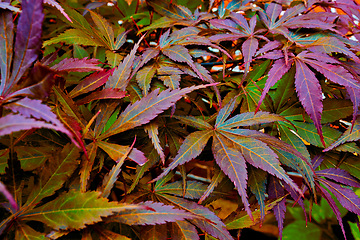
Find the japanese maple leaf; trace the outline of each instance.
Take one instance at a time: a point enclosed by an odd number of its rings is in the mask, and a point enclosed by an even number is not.
[[[351,91],[359,91],[360,87],[360,83],[356,80],[354,76],[342,66],[341,62],[322,52],[316,52],[304,51],[295,56],[291,54],[287,56],[289,59],[287,63],[285,60],[285,55],[282,53],[278,54],[279,51],[276,50],[265,55],[262,57],[277,59],[268,73],[268,78],[258,104],[257,111],[270,88],[294,65],[296,69],[295,78],[295,84],[297,95],[305,110],[314,123],[320,136],[322,142],[325,147],[324,138],[322,134],[321,123],[320,124],[323,107],[322,102],[323,97],[320,84],[312,68],[319,72],[326,78],[333,82],[346,87],[351,95]],[[352,98],[354,105],[358,106],[357,98]]]
[[[360,198],[356,195],[352,189],[352,187],[359,188],[360,186],[360,181],[356,178],[351,175],[346,171],[342,169],[338,168],[330,168],[326,169],[320,170],[315,171],[315,183],[317,187],[323,198],[327,201],[334,212],[342,230],[345,240],[346,238],[345,231],[342,220],[340,211],[335,202],[333,198],[329,193],[330,191],[336,199],[340,202],[340,204],[348,210],[358,215],[360,214]],[[312,162],[314,169],[318,167],[324,159],[321,157],[315,157]],[[342,185],[347,186],[342,188]]]
[[[303,4],[299,4],[293,7],[289,8],[283,13],[282,7],[279,3],[272,2],[264,9],[266,10],[259,11],[259,16],[271,33],[277,34],[281,34],[287,38],[291,41],[293,41],[291,29],[300,28],[318,28],[331,31],[338,32],[333,28],[334,26],[331,21],[335,19],[335,15],[331,13],[303,13],[307,9]]]
[[[283,121],[285,119],[277,115],[266,112],[259,112],[255,115],[252,111],[236,115],[227,120],[235,106],[235,101],[232,101],[220,110],[214,126],[202,120],[192,117],[176,117],[193,127],[204,130],[193,132],[186,137],[177,154],[168,167],[156,178],[150,182],[153,182],[162,178],[173,169],[179,165],[183,164],[197,157],[202,151],[211,137],[213,138],[212,147],[212,151],[216,162],[222,170],[232,181],[242,199],[245,208],[248,214],[252,217],[246,191],[248,177],[246,168],[248,163],[269,173],[284,181],[301,194],[300,190],[294,182],[289,177],[281,166],[278,157],[272,148],[280,148],[297,156],[303,158],[297,151],[290,146],[286,144],[281,145],[277,144],[272,144],[270,140],[271,136],[247,129],[239,129],[239,127],[244,127],[256,124],[269,123],[276,121]]]
[[[260,29],[255,31],[255,27],[257,23],[257,18],[255,14],[248,22],[242,14],[234,12],[230,12],[230,19],[213,19],[209,22],[214,26],[220,29],[225,29],[231,32],[229,33],[213,35],[209,39],[215,42],[225,41],[232,40],[236,40],[240,38],[247,38],[242,44],[242,53],[244,57],[245,73],[244,77],[246,77],[247,72],[249,71],[250,65],[259,45],[258,37],[259,38],[269,41],[267,38],[262,35],[257,35],[260,33],[265,31],[265,29]]]

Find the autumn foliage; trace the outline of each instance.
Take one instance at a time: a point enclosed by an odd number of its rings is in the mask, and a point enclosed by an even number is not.
[[[6,239],[213,239],[225,240],[239,238],[246,227],[266,232],[258,227],[277,221],[275,237],[297,238],[291,235],[293,230],[299,231],[308,224],[308,239],[352,238],[357,236],[360,211],[359,187],[360,91],[360,6],[358,1],[346,0],[262,1],[242,0],[222,1],[180,0],[176,1],[150,0],[145,1],[127,0],[91,2],[86,1],[24,0],[20,2],[7,0],[0,3],[0,74],[0,236]]]

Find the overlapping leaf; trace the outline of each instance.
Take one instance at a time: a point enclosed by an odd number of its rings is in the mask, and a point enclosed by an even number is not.
[[[287,64],[284,59],[283,60],[282,58],[275,61],[268,73],[268,78],[267,80],[264,88],[259,101],[258,100],[258,105],[256,111],[256,112],[259,110],[260,106],[266,95],[272,86],[274,86],[277,81],[280,80],[283,75],[287,72],[288,72],[291,66],[291,64]]]
[[[325,189],[319,185],[318,184],[317,188],[321,191],[322,197],[324,197],[329,204],[335,215],[340,225],[343,235],[346,236],[345,231],[342,220],[341,215],[339,209],[329,193],[328,193],[326,189]]]
[[[116,144],[106,142],[102,141],[100,141],[95,144],[98,146],[102,149],[115,161],[119,161],[125,155],[127,155],[126,153],[128,149],[128,146],[124,146]],[[147,160],[147,159],[142,152],[135,148],[133,148],[131,152],[128,154],[129,159],[130,159],[134,161],[140,165],[144,165]]]
[[[26,224],[22,224],[22,223],[17,225],[17,229],[15,233],[15,239],[23,240],[28,239],[40,240],[44,240],[47,239],[47,238],[44,233],[41,233],[33,229],[33,228]]]
[[[358,57],[346,47],[346,45],[335,37],[322,37],[310,45],[309,49],[316,52],[330,53],[335,52],[342,53],[350,57],[355,61],[358,62],[360,61]]]
[[[316,146],[321,147],[323,146],[319,136],[315,127],[313,124],[304,122],[293,121],[294,126],[297,128],[297,131],[303,139],[312,144]],[[325,146],[327,147],[331,144],[335,142],[341,135],[341,132],[335,129],[331,128],[327,126],[323,126],[323,131]],[[338,150],[345,151],[353,152],[354,153],[359,152],[359,150],[357,146],[353,144],[349,143],[341,146],[336,146]]]
[[[270,148],[264,143],[260,141],[250,137],[245,137],[240,134],[237,134],[237,129],[232,129],[222,133],[225,137],[229,139],[243,155],[247,162],[248,162],[255,167],[260,168],[265,171],[287,182],[290,186],[298,191],[300,191],[298,187],[289,177],[281,166],[277,156],[274,151]]]
[[[61,5],[54,0],[44,0],[44,3],[48,4],[58,9],[68,21],[72,22],[72,21],[65,11],[61,6]]]
[[[273,207],[273,211],[276,219],[278,223],[279,233],[280,239],[282,239],[282,233],[285,216],[286,208],[285,201],[287,200],[284,198],[277,204]],[[276,179],[272,177],[271,177],[269,181],[269,188],[268,193],[269,191],[269,198],[274,199],[278,199],[284,196],[284,189],[280,184],[280,182]]]
[[[358,215],[360,215],[360,198],[350,189],[341,187],[340,185],[329,181],[328,180],[320,179],[320,182],[326,186],[329,190],[332,194],[333,193],[336,198],[340,203],[342,206]]]
[[[24,171],[31,171],[43,165],[48,158],[50,154],[51,149],[47,147],[36,147],[30,148],[23,146],[18,146],[14,148],[14,151],[17,152],[17,158],[20,163],[21,167]],[[0,153],[0,173],[5,173],[5,166],[7,165],[7,161],[9,149],[4,149],[4,152]]]
[[[156,68],[154,65],[150,65],[150,66],[143,67],[142,69],[138,71],[136,75],[136,79],[138,83],[140,88],[143,90],[145,96],[146,95],[147,95],[149,90],[151,81],[154,76],[156,72]]]
[[[34,118],[27,118],[26,116],[18,114],[9,114],[4,117],[0,118],[0,136],[10,134],[17,131],[34,129],[35,128],[44,128],[53,129],[59,131],[64,131],[64,127],[58,127],[52,124],[47,123],[43,121],[32,119]],[[69,133],[66,129],[65,133]]]
[[[199,228],[213,236],[221,240],[231,240],[233,239],[228,231],[226,230],[225,225],[216,215],[207,208],[203,206],[187,200],[168,195],[164,196],[166,200],[170,202],[174,205],[191,213],[198,217],[189,221]]]
[[[249,179],[248,183],[251,191],[256,197],[260,206],[261,218],[261,220],[263,220],[265,216],[265,194],[266,190],[267,176],[266,172],[263,171],[259,169],[251,169],[249,172]]]
[[[101,67],[97,66],[100,62],[96,59],[89,59],[85,58],[83,59],[69,58],[65,58],[59,63],[51,67],[51,69],[53,69],[57,71],[76,72],[85,72],[96,71],[100,71],[104,70]]]
[[[160,141],[158,135],[158,128],[159,126],[155,123],[150,123],[144,127],[144,130],[148,133],[149,137],[150,138],[152,142],[154,147],[159,155],[163,163],[165,163],[165,157],[162,146],[160,145]]]
[[[321,87],[314,73],[301,61],[297,61],[296,64],[295,87],[300,101],[309,115],[313,121],[322,142],[325,147],[325,144],[321,128],[321,122],[320,124],[322,109],[322,102]]]
[[[234,144],[219,133],[215,133],[213,142],[212,146],[213,154],[217,163],[226,175],[228,175],[236,187],[239,194],[242,198],[246,212],[252,217],[251,212],[247,198],[246,188],[247,184],[247,176],[246,163],[244,158],[237,150],[233,145]]]
[[[214,169],[216,170],[214,175],[212,179],[211,178],[211,182],[208,186],[206,190],[199,200],[198,203],[199,204],[201,204],[214,190],[223,179],[224,179],[225,175],[223,171],[218,168]]]
[[[182,89],[178,89],[172,90],[168,89],[159,93],[159,89],[154,90],[149,94],[133,104],[129,105],[120,115],[113,125],[103,134],[101,136],[102,139],[117,133],[123,132],[130,129],[147,123],[161,113],[176,103],[183,95],[195,90],[206,87],[211,85],[200,85]]]
[[[12,14],[10,11],[6,11],[2,10],[0,14],[1,21],[0,22],[0,34],[3,40],[1,41],[0,42],[0,50],[1,66],[0,64],[1,70],[1,74],[0,91],[1,95],[2,95],[5,88],[5,84],[7,83],[11,73],[11,65],[13,54],[13,41],[14,35],[13,31],[14,25],[12,19]]]
[[[97,190],[102,192],[102,197],[107,197],[109,196],[112,189],[113,188],[116,181],[121,170],[121,166],[122,166],[125,160],[128,156],[131,150],[132,150],[136,140],[135,138],[133,144],[129,147],[128,148],[125,154],[120,158],[116,160],[117,162],[105,177],[104,177],[102,186]]]
[[[229,230],[235,229],[239,229],[248,228],[255,225],[257,223],[261,221],[261,213],[260,209],[257,210],[252,212],[254,219],[251,219],[249,215],[242,215],[228,222],[226,222],[226,228]],[[274,208],[280,201],[284,200],[284,196],[280,198],[275,200],[269,203],[266,203],[265,207],[265,211],[267,212]]]
[[[144,209],[137,209],[129,210],[121,212],[113,217],[112,219],[130,225],[147,225],[164,224],[162,223],[181,221],[181,220],[199,218],[190,212],[185,211],[181,209],[177,209],[170,205],[165,205],[161,203],[152,202],[148,201],[149,202],[140,203],[139,206],[144,206]]]
[[[321,177],[325,177],[327,178],[348,186],[360,188],[360,183],[358,179],[356,179],[352,176],[346,171],[342,169],[338,168],[328,168],[330,169],[325,169],[316,171],[316,175]]]
[[[211,130],[207,130],[203,131],[199,131],[189,134],[184,141],[179,150],[178,153],[174,159],[170,164],[159,176],[152,180],[152,182],[158,180],[163,177],[173,169],[179,165],[181,165],[191,160],[196,157],[200,154],[207,143],[209,139],[212,135],[213,134]]]
[[[16,12],[20,12],[20,9],[11,5],[9,2],[1,2],[0,4],[0,8],[5,9],[6,9]]]
[[[170,232],[171,230],[171,238],[174,240],[198,240],[200,239],[196,229],[195,226],[186,221],[177,221],[173,223],[172,222]]]
[[[167,225],[163,224],[159,224],[161,225],[154,225],[144,226],[142,229],[142,234],[140,239],[143,240],[153,239],[154,240],[167,240],[168,236],[167,235]]]
[[[40,50],[41,44],[42,23],[44,18],[42,0],[26,0],[22,2],[22,13],[20,16],[17,28],[17,32],[16,36],[14,49],[16,54],[14,56],[13,65],[13,69],[11,79],[4,79],[1,81],[6,81],[6,86],[1,90],[1,94],[10,90],[16,82],[17,82],[36,59]]]
[[[133,209],[141,209],[145,206],[126,204],[121,204],[114,202],[109,202],[108,199],[100,197],[100,193],[93,191],[84,192],[84,193],[72,190],[49,202],[48,202],[40,207],[24,212],[21,216],[22,219],[27,220],[39,221],[57,230],[76,229],[80,229],[86,227],[86,224],[93,224],[102,220],[102,218],[113,214],[117,212]]]
[[[68,30],[51,39],[44,41],[43,46],[49,46],[49,45],[58,43],[63,42],[67,44],[79,44],[87,46],[104,46],[104,43],[97,39],[98,38],[93,38],[88,34],[80,29],[68,29]]]
[[[165,193],[171,194],[176,196],[183,197],[191,199],[199,199],[205,191],[207,186],[204,184],[200,182],[194,181],[187,181],[186,183],[186,187],[181,181],[177,181],[172,183],[171,183],[160,186],[155,189],[156,192],[164,194]]]
[[[114,71],[112,75],[109,77],[107,82],[106,83],[105,88],[118,88],[122,90],[123,91],[125,91],[129,81],[129,77],[134,64],[135,54],[139,46],[141,40],[141,38],[137,44],[136,43],[132,50],[119,65]]]
[[[84,79],[78,84],[75,87],[69,94],[72,98],[76,97],[80,95],[94,90],[105,84],[108,78],[112,73],[112,69],[108,71],[104,71],[96,72],[90,75]]]
[[[266,112],[257,112],[256,114],[253,112],[247,112],[235,116],[229,119],[223,123],[218,125],[217,126],[218,129],[229,129],[234,127],[245,126],[249,126],[259,124],[270,123],[276,121],[285,121],[286,119],[279,115],[273,114]]]
[[[82,105],[88,103],[92,101],[104,99],[121,99],[125,97],[126,95],[126,93],[117,89],[108,88],[108,89],[99,90],[94,92],[93,92],[84,98],[83,98],[75,103],[78,105]]]
[[[100,15],[95,12],[91,11],[90,10],[90,14],[92,19],[102,35],[102,38],[107,45],[108,49],[113,50],[115,50],[114,39],[115,38],[113,29],[111,25]]]
[[[32,207],[45,197],[51,196],[56,190],[60,189],[65,182],[70,176],[77,167],[79,155],[79,149],[69,144],[61,151],[62,152],[52,158],[44,168],[40,179],[38,183],[32,190],[27,200],[26,205]]]
[[[353,129],[351,129],[351,127],[348,128],[338,140],[333,143],[327,148],[323,151],[328,151],[335,148],[340,145],[346,142],[353,141],[360,139],[360,118],[358,118],[355,122],[353,126]]]

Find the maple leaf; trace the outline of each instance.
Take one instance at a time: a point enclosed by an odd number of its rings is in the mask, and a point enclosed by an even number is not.
[[[202,85],[190,87],[182,89],[176,89],[172,90],[168,89],[163,91],[159,94],[159,89],[154,90],[149,94],[133,104],[128,106],[120,115],[113,125],[104,133],[100,136],[103,139],[117,133],[123,132],[130,129],[147,123],[165,110],[172,106],[177,101],[185,94],[197,89],[203,88],[208,86],[212,86],[212,84],[207,85]]]
[[[41,239],[45,239],[49,236],[44,236],[46,235],[35,230],[31,227],[28,225],[23,223],[19,223],[19,224],[18,228],[15,233],[15,238],[18,239],[28,239],[36,237],[36,238]]]
[[[322,37],[317,40],[313,43],[309,45],[308,49],[314,52],[330,53],[335,52],[342,53],[352,58],[354,61],[359,62],[360,60],[354,53],[347,48],[345,44],[336,38],[334,37]]]
[[[252,214],[254,217],[254,219],[251,219],[249,215],[243,214],[237,214],[240,215],[236,217],[230,221],[226,222],[226,226],[228,230],[248,228],[253,226],[260,222],[261,222],[261,210],[259,209],[254,211],[253,210]],[[266,204],[265,207],[265,212],[267,212],[274,208],[277,204],[283,200],[284,200],[284,196],[280,198]]]
[[[1,68],[1,72],[0,93],[2,94],[4,90],[5,86],[6,82],[7,83],[11,73],[11,65],[13,54],[13,45],[14,33],[13,31],[14,25],[11,19],[12,19],[12,13],[9,11],[2,11],[0,15],[1,16],[0,29],[1,36],[3,36],[3,41],[0,41],[0,57],[2,61],[0,66]]]
[[[213,134],[211,130],[207,130],[203,131],[199,131],[189,134],[185,139],[178,152],[178,153],[174,159],[171,163],[159,176],[152,180],[151,181],[151,182],[155,182],[163,177],[173,169],[177,166],[185,163],[191,160],[199,155],[202,151],[209,139],[212,135]]]
[[[216,27],[228,30],[232,33],[228,34],[220,34],[212,36],[208,39],[217,42],[229,40],[236,40],[240,38],[246,37],[247,38],[242,44],[242,53],[244,56],[245,73],[243,79],[245,78],[249,70],[250,65],[257,50],[259,45],[257,38],[260,38],[269,41],[266,37],[257,34],[263,31],[262,29],[255,31],[255,27],[257,22],[257,17],[253,16],[248,23],[244,16],[242,14],[231,12],[230,16],[232,20],[228,19],[213,19],[209,22]]]
[[[294,58],[291,58],[289,62],[287,63],[281,58],[275,61],[281,64],[278,68],[272,68],[269,72],[269,77],[266,83],[257,108],[258,110],[262,101],[269,90],[290,68],[292,63],[295,63],[296,70],[295,77],[295,81],[296,91],[300,101],[313,122],[316,128],[323,146],[326,146],[321,125],[321,116],[323,109],[322,98],[323,100],[321,87],[315,74],[308,66],[309,65],[324,75],[325,77],[334,82],[345,86],[349,91],[352,100],[355,106],[357,103],[357,99],[354,95],[354,92],[358,91],[360,84],[345,68],[338,64],[341,63],[325,54],[319,53],[312,53],[305,51],[303,51]],[[281,73],[273,76],[272,69],[277,72]]]
[[[343,235],[346,238],[345,230],[343,224],[340,211],[335,202],[332,198],[330,194],[327,191],[327,190],[322,187],[318,184],[317,183],[317,187],[320,191],[322,195],[329,204],[335,215],[338,221],[342,231]]]
[[[105,84],[110,75],[112,74],[113,70],[110,70],[106,71],[101,71],[93,73],[88,76],[75,86],[75,88],[70,91],[69,95],[73,98],[74,98],[82,94],[84,94],[94,90],[100,87]]]
[[[285,215],[286,210],[286,206],[285,203],[286,199],[284,197],[280,202],[273,207],[273,211],[276,219],[278,223],[279,233],[280,239],[282,239],[282,233]],[[280,184],[280,182],[276,179],[272,177],[271,177],[269,181],[269,189],[268,191],[270,200],[271,199],[277,199],[284,196],[284,189]]]
[[[158,202],[154,202],[148,201],[146,202],[137,204],[140,206],[144,206],[144,209],[135,209],[121,212],[113,217],[111,217],[111,220],[119,221],[126,224],[131,225],[150,225],[161,224],[169,222],[175,222],[181,220],[199,218],[190,212],[185,211],[181,209],[177,209],[170,205],[165,205]]]
[[[320,139],[325,147],[325,144],[322,133],[320,119],[321,121],[322,103],[321,87],[314,73],[301,61],[296,61],[296,66],[295,85],[300,101],[314,123],[320,136]]]
[[[360,104],[360,89],[356,89],[348,87],[346,87],[346,89],[353,104],[353,112],[352,129],[355,124],[358,115]]]
[[[147,161],[147,159],[144,154],[144,153],[139,150],[133,147],[129,154],[126,154],[129,146],[124,146],[116,144],[106,142],[102,141],[100,141],[95,144],[98,146],[108,154],[110,158],[117,162],[125,156],[129,156],[127,157],[140,165],[144,165]]]
[[[71,134],[65,128],[62,123],[58,120],[57,116],[52,112],[50,107],[41,103],[41,100],[35,100],[27,98],[24,98],[7,105],[6,108],[16,113],[17,112],[27,117],[33,117],[40,120],[43,120],[56,126],[60,129],[61,128],[63,128],[63,132],[68,133],[71,137]]]
[[[340,203],[341,205],[350,211],[353,212],[358,215],[360,214],[360,198],[350,189],[341,187],[340,185],[324,179],[319,178],[319,182],[320,182],[329,189],[330,192],[333,193],[336,198]]]
[[[147,96],[150,86],[151,80],[154,76],[156,72],[156,67],[153,65],[149,65],[151,66],[146,66],[139,70],[136,75],[136,79],[138,83],[140,88],[143,90],[145,96],[146,94]]]
[[[160,146],[160,141],[158,137],[158,128],[159,126],[155,123],[150,123],[144,127],[144,130],[148,133],[149,137],[151,140],[155,148],[161,159],[164,164],[165,162],[165,156],[161,144]]]
[[[348,128],[339,139],[331,144],[328,148],[324,149],[324,151],[328,151],[335,148],[340,145],[346,142],[351,141],[355,141],[359,139],[360,139],[360,118],[358,117],[353,126],[353,127]]]
[[[112,74],[108,79],[108,80],[105,85],[105,88],[118,88],[122,90],[123,91],[125,91],[128,84],[131,78],[129,78],[133,67],[136,52],[143,37],[142,37],[134,47],[132,50],[125,58],[116,68]]]
[[[104,43],[97,39],[92,37],[91,34],[88,34],[84,31],[80,29],[69,29],[55,37],[50,39],[43,42],[44,47],[61,42],[63,42],[69,44],[80,44],[86,46],[104,46]]]
[[[102,197],[108,197],[110,194],[110,192],[114,185],[116,181],[121,170],[121,166],[122,166],[125,160],[128,156],[129,154],[132,150],[136,140],[136,137],[130,147],[129,146],[125,154],[120,158],[115,161],[117,162],[116,164],[105,177],[104,177],[102,186],[97,190],[102,192]]]
[[[78,105],[82,105],[90,102],[95,100],[106,99],[121,99],[125,97],[126,96],[126,92],[122,91],[119,90],[121,89],[117,89],[107,88],[109,89],[104,89],[93,92],[84,98],[83,98],[75,103]]]
[[[198,240],[200,239],[199,235],[197,233],[196,227],[190,223],[186,221],[177,221],[171,224],[171,228],[170,230],[172,239],[177,240],[186,240],[184,239]]]
[[[203,206],[187,200],[169,195],[161,194],[160,196],[164,197],[168,201],[172,204],[197,216],[198,217],[190,220],[189,221],[193,224],[204,231],[217,238],[221,240],[231,240],[233,239],[228,231],[225,227],[225,225],[220,219],[220,218],[207,208]]]
[[[247,198],[246,188],[247,184],[247,176],[246,165],[244,157],[240,154],[238,152],[232,145],[234,144],[219,133],[215,133],[213,142],[212,146],[213,154],[218,165],[232,181],[237,189],[241,197],[244,204],[245,209],[251,216],[251,212]]]
[[[252,219],[251,212],[247,198],[246,188],[247,179],[246,162],[269,173],[283,180],[302,195],[302,193],[298,187],[289,177],[281,166],[277,156],[274,151],[263,142],[252,137],[254,133],[246,129],[232,129],[233,127],[246,126],[254,124],[266,123],[285,120],[283,118],[274,114],[263,112],[257,114],[251,113],[244,113],[235,116],[226,121],[235,107],[235,100],[231,101],[220,110],[216,120],[214,129],[192,132],[185,139],[173,161],[169,165],[161,174],[150,182],[153,182],[162,178],[174,168],[191,160],[199,155],[207,143],[210,137],[213,137],[212,150],[216,162],[225,174],[231,179],[243,201],[245,209]],[[192,125],[197,127],[205,125],[207,129],[207,124],[194,124],[186,118],[180,117]]]
[[[225,176],[224,172],[219,169],[220,168],[215,168],[216,171],[212,179],[211,178],[211,182],[208,186],[206,190],[201,197],[198,202],[198,204],[201,204],[214,190],[218,185],[224,178]]]
[[[73,229],[80,229],[86,227],[86,224],[92,224],[101,221],[101,217],[105,217],[115,213],[131,209],[142,208],[145,206],[128,204],[121,204],[114,202],[109,202],[108,199],[100,197],[100,193],[94,191],[84,192],[84,193],[74,190],[72,190],[49,202],[48,202],[40,207],[25,212],[21,214],[21,219],[28,220],[40,221],[53,228],[58,230]]]
[[[276,60],[271,68],[268,73],[268,78],[266,82],[265,86],[259,100],[258,105],[255,112],[257,112],[259,110],[260,106],[266,95],[272,86],[274,86],[277,81],[280,80],[283,75],[287,72],[288,72],[291,67],[291,64],[287,64],[283,58],[279,58],[281,59]],[[279,57],[283,56],[282,52],[281,55]]]
[[[80,158],[79,150],[72,145],[68,144],[63,149],[60,153],[51,159],[48,163],[44,169],[38,184],[35,185],[27,199],[25,206],[35,207],[43,198],[53,195],[58,189],[60,189],[65,182],[70,176],[74,171],[77,165],[73,162]]]
[[[267,176],[266,172],[262,171],[263,170],[251,168],[249,172],[249,179],[248,183],[251,191],[256,197],[260,206],[261,218],[261,220],[263,220],[265,216],[265,194],[266,190]],[[271,192],[270,188],[268,192]]]
[[[50,68],[60,72],[62,71],[71,72],[83,72],[96,71],[100,71],[104,70],[101,67],[97,66],[100,62],[96,59],[89,59],[85,58],[83,59],[69,58],[65,58],[59,63]]]
[[[113,50],[118,50],[116,49],[115,48],[114,41],[115,35],[114,37],[114,32],[112,26],[107,22],[105,18],[93,11],[89,10],[91,17],[93,21],[99,30],[99,33],[103,36],[100,36],[103,41],[106,45],[108,49]]]
[[[42,0],[26,0],[22,2],[22,11],[18,22],[14,48],[15,53],[13,57],[11,78],[9,70],[12,58],[12,51],[11,52],[2,53],[1,57],[6,65],[2,64],[2,70],[6,71],[1,73],[2,75],[0,90],[0,95],[7,95],[29,67],[31,66],[38,56],[38,52],[40,51],[41,42],[42,24],[44,17],[42,4]],[[4,32],[6,37],[2,47],[5,47],[6,51],[12,50],[12,40],[13,36],[12,32],[13,24],[6,24],[3,28],[5,27]],[[6,13],[3,14],[4,20],[9,17],[12,18]]]
[[[200,182],[194,181],[187,181],[185,185],[186,185],[185,187],[182,181],[176,181],[178,182],[168,183],[170,184],[161,185],[157,187],[153,190],[157,193],[162,194],[166,193],[181,197],[184,197],[190,199],[199,199],[205,191],[205,190],[207,186],[204,184]]]
[[[336,181],[340,183],[348,186],[360,188],[360,184],[359,181],[352,176],[346,171],[342,169],[336,168],[327,168],[329,169],[325,169],[316,171],[316,175],[321,177],[325,177],[332,180]]]
[[[67,129],[62,126],[58,126],[44,122],[45,121],[36,120],[32,118],[29,118],[23,115],[19,114],[8,114],[0,119],[0,136],[9,134],[13,132],[24,130],[29,130],[35,128],[45,128],[52,129],[66,133],[68,136],[72,136],[72,135]]]

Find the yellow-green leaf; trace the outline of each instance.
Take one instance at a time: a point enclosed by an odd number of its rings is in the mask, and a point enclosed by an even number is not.
[[[102,220],[102,218],[113,214],[114,213],[136,208],[143,208],[142,206],[129,204],[120,204],[116,202],[109,202],[108,199],[100,197],[101,192],[87,192],[83,193],[73,190],[65,194],[64,194],[52,201],[48,202],[40,207],[34,209],[21,214],[20,218],[27,221],[39,221],[57,230],[74,229],[80,229],[86,227],[86,225],[93,224]]]
[[[55,37],[43,42],[43,47],[53,44],[63,42],[67,44],[75,44],[87,46],[105,46],[102,42],[95,38],[87,34],[83,31],[79,29],[69,29],[62,33],[60,34],[56,37]]]

